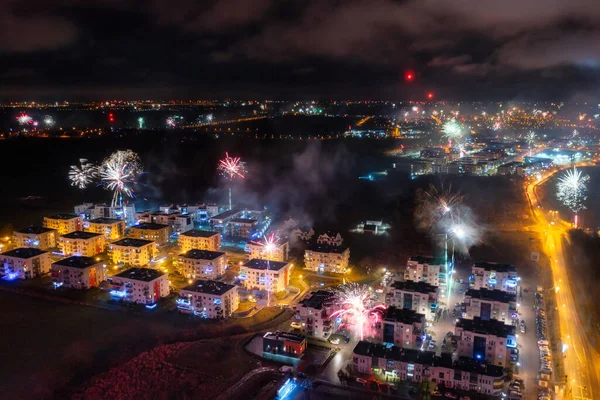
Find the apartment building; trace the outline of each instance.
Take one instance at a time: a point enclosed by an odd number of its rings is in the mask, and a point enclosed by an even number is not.
[[[425,282],[437,287],[446,285],[446,277],[444,264],[444,260],[430,257],[412,257],[408,260],[403,279],[418,282]]]
[[[307,336],[322,340],[327,340],[332,333],[335,332],[339,323],[329,317],[329,316],[339,309],[339,305],[334,302],[334,292],[326,290],[320,290],[308,293],[295,307],[296,313],[294,319],[300,326],[300,330]]]
[[[199,230],[193,229],[180,234],[178,237],[178,244],[183,253],[193,249],[201,250],[218,251],[220,248],[221,238],[218,232]]]
[[[247,254],[248,259],[258,258],[259,259],[268,259],[273,261],[277,261],[284,262],[288,260],[289,254],[289,242],[286,240],[282,240],[272,245],[266,246],[263,244],[251,242],[246,243],[245,250]]]
[[[79,256],[73,256],[54,262],[51,267],[51,273],[52,281],[55,287],[62,286],[77,289],[88,289],[92,287],[98,287],[101,281],[106,280],[105,267],[103,261],[97,261],[95,257]]]
[[[111,218],[96,218],[91,220],[84,222],[84,231],[89,232],[103,234],[107,241],[113,241],[125,237],[126,222],[123,220]]]
[[[48,217],[44,217],[43,222],[43,227],[53,229],[57,231],[58,235],[64,235],[71,232],[77,231],[81,231],[83,228],[83,218],[80,216],[72,214],[56,214]]]
[[[131,204],[116,207],[106,204],[99,204],[85,203],[80,205],[76,205],[74,208],[75,213],[83,218],[84,221],[104,218],[109,219],[116,219],[121,220],[128,226],[135,224],[135,214],[136,216],[135,206]]]
[[[214,279],[224,274],[227,266],[227,258],[226,253],[222,252],[203,250],[192,249],[179,255],[178,264],[178,271],[184,276],[188,278],[195,278]]]
[[[333,273],[344,273],[348,269],[350,256],[350,251],[348,247],[342,246],[334,246],[323,244],[318,244],[305,250],[304,258],[305,264],[305,268],[320,273],[326,272]]]
[[[129,235],[134,238],[141,239],[149,240],[153,241],[159,245],[163,245],[169,243],[171,232],[172,234],[172,227],[169,225],[154,223],[145,222],[135,225],[130,228]]]
[[[517,293],[518,277],[515,266],[508,264],[500,264],[489,262],[479,262],[472,265],[472,274],[469,279],[472,288],[477,290],[483,288],[492,290],[496,289],[515,294]]]
[[[507,368],[510,363],[512,354],[517,347],[515,332],[515,327],[504,324],[502,321],[492,320],[482,320],[479,316],[472,319],[467,319],[463,318],[459,319],[455,326],[455,335],[457,339],[457,351],[458,355],[472,358],[478,360],[485,361],[491,364]]]
[[[113,289],[110,293],[113,297],[122,299],[123,301],[141,304],[145,304],[148,308],[152,308],[160,298],[168,296],[170,292],[168,278],[167,274],[158,270],[146,268],[131,268],[112,277],[112,285]]]
[[[244,210],[235,208],[234,209],[228,210],[211,216],[209,220],[211,227],[216,230],[221,232],[225,232],[229,222],[233,219],[242,216]]]
[[[212,280],[197,280],[192,284],[180,290],[180,296],[177,300],[178,309],[184,313],[192,313],[203,318],[216,319],[229,318],[239,306],[239,301],[238,286]]]
[[[108,255],[114,264],[122,264],[134,266],[144,266],[149,264],[151,260],[153,260],[157,252],[155,242],[149,240],[130,238],[125,238],[112,243],[108,247]]]
[[[424,315],[428,321],[432,321],[438,307],[437,300],[438,288],[428,283],[424,282],[404,281],[405,282],[396,281],[389,286],[385,297],[385,301],[387,305],[411,310]]]
[[[244,218],[240,217],[238,218],[233,218],[228,222],[226,231],[230,236],[247,240],[249,240],[255,232],[255,229],[258,223],[258,220],[254,218]]]
[[[59,247],[63,254],[63,255],[68,256],[74,255],[91,257],[104,251],[106,244],[106,240],[103,234],[81,231],[76,231],[60,236],[59,239]]]
[[[377,324],[378,334],[378,338],[381,342],[394,345],[405,348],[415,348],[419,347],[422,341],[421,337],[424,333],[425,325],[425,315],[409,309],[400,309],[390,305],[385,311],[381,321]]]
[[[428,381],[450,388],[472,391],[483,394],[498,396],[502,393],[505,375],[502,367],[465,357],[460,357],[454,362],[450,353],[444,353],[440,356],[436,356],[435,352],[423,351],[415,349],[407,349],[396,346],[389,347],[383,344],[377,344],[360,340],[353,350],[353,366],[356,372],[367,374],[376,374],[380,377],[390,377],[404,381],[419,382]]]
[[[50,254],[46,251],[35,248],[18,248],[5,252],[0,255],[0,274],[4,280],[25,279],[29,279],[40,276],[50,271]]]
[[[483,320],[488,320],[492,319],[500,321],[508,325],[513,325],[518,317],[517,310],[516,295],[496,289],[490,290],[482,288],[478,290],[472,289],[467,290],[464,297],[464,304],[466,311],[463,315],[464,318],[471,319],[475,317],[479,317]]]
[[[239,276],[243,286],[249,290],[253,290],[277,292],[284,290],[289,285],[289,281],[291,269],[291,264],[286,262],[282,262],[259,259],[251,259],[244,264],[240,269]]]
[[[30,226],[26,228],[13,231],[13,242],[17,248],[26,247],[37,248],[41,250],[45,250],[56,247],[57,233],[55,229],[47,228],[36,226]]]

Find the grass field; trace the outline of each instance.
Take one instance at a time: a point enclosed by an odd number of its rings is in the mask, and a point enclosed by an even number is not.
[[[0,366],[0,392],[3,398],[36,398],[40,399],[53,397],[57,389],[75,385],[108,368],[123,363],[136,355],[161,343],[225,336],[261,329],[281,311],[277,309],[265,309],[250,318],[223,322],[202,320],[189,316],[166,312],[159,314],[135,314],[91,307],[59,303],[6,292],[0,292],[0,302],[3,307],[0,329],[3,333],[3,339],[0,343],[0,357],[3,361]]]

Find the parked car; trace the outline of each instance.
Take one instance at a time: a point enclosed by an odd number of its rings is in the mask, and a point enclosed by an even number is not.
[[[441,397],[443,396],[442,393],[436,390],[437,391],[432,392],[431,396],[434,397]]]
[[[361,383],[364,385],[366,385],[368,382],[364,379],[360,378],[356,378],[356,382]]]
[[[452,399],[458,399],[458,395],[455,394],[451,392],[446,392],[444,395],[444,397]]]

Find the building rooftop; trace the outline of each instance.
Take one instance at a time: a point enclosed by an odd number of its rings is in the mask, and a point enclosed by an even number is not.
[[[306,336],[305,335],[287,332],[279,331],[274,332],[268,332],[262,337],[265,338],[275,340],[285,340],[298,343],[302,342],[306,340]]]
[[[439,265],[444,265],[444,260],[441,258],[430,257],[420,256],[412,256],[414,257],[410,257],[408,261],[411,261],[419,263],[418,264]]]
[[[207,238],[215,235],[219,235],[219,232],[200,230],[196,229],[192,229],[192,230],[187,231],[180,234],[180,236],[199,237]]]
[[[180,254],[180,257],[195,259],[204,260],[213,260],[221,256],[227,254],[223,252],[193,249],[192,249],[184,253]]]
[[[483,320],[479,317],[474,317],[472,320],[463,318],[460,318],[456,324],[456,328],[462,328],[463,331],[467,331],[477,333],[479,334],[492,335],[505,338],[509,335],[515,335],[515,326],[506,325],[503,321],[493,320]]]
[[[405,349],[396,346],[388,347],[382,344],[365,341],[359,341],[355,347],[353,353],[366,356],[390,359],[391,360],[422,364],[425,365],[432,365],[435,357],[435,352],[412,349]]]
[[[230,223],[247,224],[253,224],[258,222],[258,220],[254,218],[234,218],[229,221]]]
[[[340,233],[331,231],[327,231],[318,236],[327,236],[327,237],[335,239],[338,235],[341,237]]]
[[[235,217],[236,216],[242,212],[242,210],[237,209],[233,208],[235,209],[225,211],[210,218],[212,220],[223,220]]]
[[[52,215],[45,218],[53,219],[64,220],[68,220],[76,218],[81,218],[80,216],[73,214],[56,214]]]
[[[469,357],[459,357],[459,359],[454,362],[453,368],[456,369],[467,372],[474,372],[482,375],[494,377],[498,378],[504,376],[504,372],[502,367],[487,363],[479,361]]]
[[[324,244],[317,244],[312,246],[306,251],[310,251],[324,253],[336,253],[340,254],[347,250],[349,246],[342,246],[344,245],[336,246]]]
[[[487,271],[504,272],[513,272],[516,274],[516,267],[510,264],[500,264],[492,262],[477,262],[473,264],[473,267],[482,268]]]
[[[52,231],[54,231],[54,229],[37,226],[29,226],[29,227],[21,229],[15,230],[15,232],[26,234],[41,234],[46,233]]]
[[[18,248],[2,253],[2,255],[7,256],[25,259],[31,258],[47,252],[36,248]]]
[[[410,309],[402,309],[391,306],[386,309],[382,318],[386,321],[400,322],[406,324],[421,323],[425,320],[425,315]]]
[[[466,297],[476,298],[484,300],[498,301],[503,303],[516,302],[516,294],[513,294],[496,289],[492,290],[484,288],[478,290],[474,289],[470,289],[466,291],[465,296]]]
[[[115,275],[117,277],[134,280],[148,282],[152,281],[165,274],[165,273],[159,270],[152,269],[146,268],[132,268]]]
[[[123,220],[110,218],[97,218],[89,221],[90,223],[103,224],[113,224],[121,222],[125,222]]]
[[[390,285],[392,288],[400,290],[416,292],[423,293],[434,293],[438,290],[436,287],[428,283],[424,282],[417,282],[409,280],[404,281],[396,281]]]
[[[440,356],[436,356],[435,352],[412,349],[405,349],[396,346],[388,347],[382,344],[378,344],[365,341],[359,341],[355,347],[352,353],[364,356],[374,357],[414,364],[419,364],[427,366],[439,366],[467,372],[474,372],[483,375],[495,377],[502,377],[504,374],[502,367],[493,365],[467,357],[460,357],[457,361],[453,362],[451,353],[444,353]]]
[[[131,238],[124,238],[117,241],[111,243],[111,244],[120,246],[139,247],[145,246],[145,245],[153,243],[154,242],[150,240]]]
[[[71,239],[88,239],[101,236],[103,235],[99,233],[88,232],[84,231],[75,231],[61,236],[62,238]]]
[[[318,291],[310,292],[309,295],[298,303],[305,307],[319,310],[323,308],[324,305],[331,301],[335,294],[332,291],[320,290]]]
[[[89,267],[98,263],[100,263],[92,257],[80,256],[72,256],[55,262],[52,264],[58,265],[77,268],[82,269]]]
[[[245,268],[264,270],[268,269],[273,271],[277,271],[290,264],[286,262],[272,261],[261,259],[251,259],[244,264]]]
[[[158,230],[171,227],[169,225],[154,223],[144,222],[138,224],[131,227],[131,229],[154,230]]]
[[[192,284],[183,288],[182,290],[215,295],[219,296],[224,294],[228,292],[236,287],[235,285],[227,284],[223,282],[211,280],[197,280]]]

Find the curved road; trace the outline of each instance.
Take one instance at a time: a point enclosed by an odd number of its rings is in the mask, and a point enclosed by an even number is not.
[[[560,397],[564,399],[591,400],[600,398],[600,354],[590,343],[581,324],[571,288],[562,246],[569,224],[563,221],[553,226],[547,218],[547,212],[543,210],[536,193],[537,187],[542,184],[560,170],[556,170],[544,176],[540,181],[528,184],[526,188],[526,193],[539,229],[544,235],[542,243],[544,252],[550,259],[550,265],[554,280],[562,343],[568,346],[564,354],[564,370],[568,377],[565,388]],[[586,166],[590,163],[580,163],[576,166]]]

